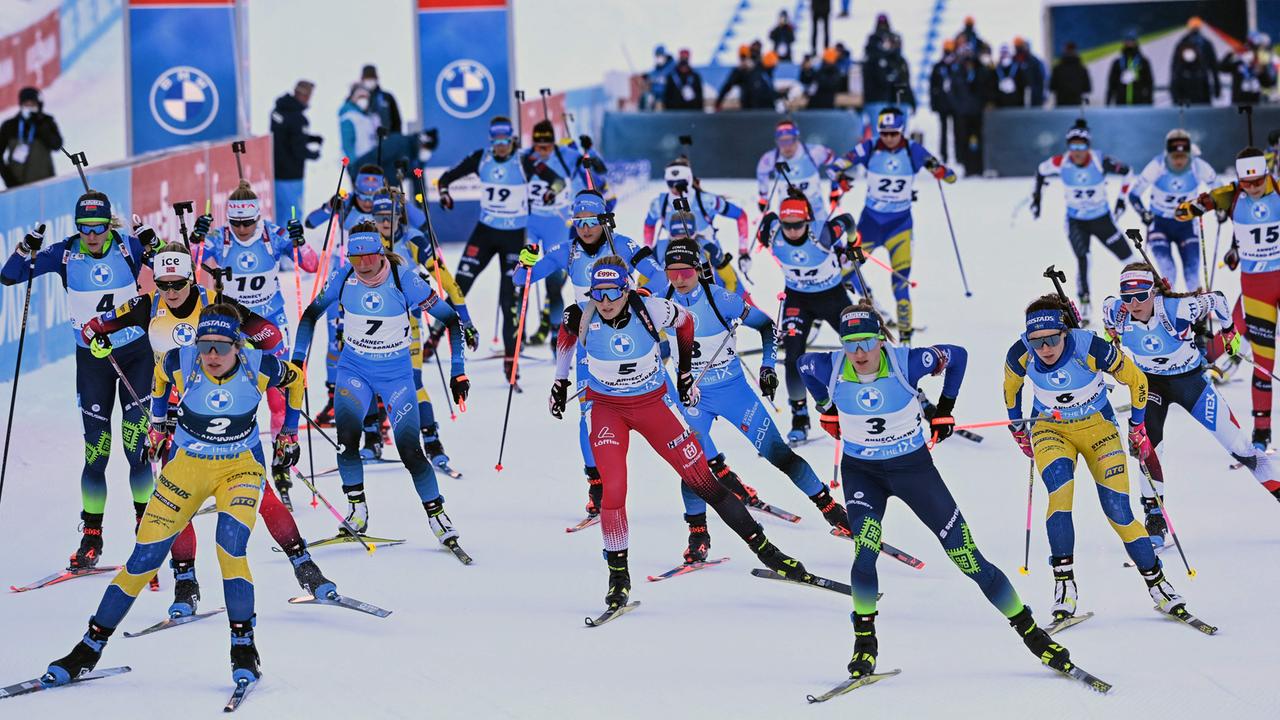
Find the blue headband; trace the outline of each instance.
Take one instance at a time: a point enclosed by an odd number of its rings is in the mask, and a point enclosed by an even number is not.
[[[357,175],[355,184],[356,194],[362,197],[362,199],[368,199],[383,186],[383,176],[370,173],[361,173]]]
[[[594,267],[591,274],[591,289],[604,286],[613,286],[623,288],[629,287],[629,269],[624,265],[607,263]]]
[[[607,212],[605,201],[599,195],[592,191],[580,191],[575,197],[573,203],[572,210],[575,215],[581,212],[588,212],[595,215],[604,214]]]
[[[489,136],[491,140],[504,139],[512,139],[514,127],[508,122],[492,123],[489,127]]]
[[[867,310],[851,310],[841,315],[839,323],[839,333],[842,338],[853,335],[882,335],[882,324],[877,313]]]
[[[217,314],[202,315],[199,321],[196,332],[197,339],[208,335],[220,335],[236,340],[240,338],[240,321],[232,316]]]
[[[799,135],[798,127],[794,123],[786,122],[775,127],[775,138],[790,137],[798,137]]]
[[[109,223],[111,219],[111,207],[109,199],[89,198],[78,199],[75,214],[75,222],[83,224],[96,224]]]
[[[1033,332],[1047,330],[1067,330],[1064,313],[1060,310],[1047,309],[1034,311],[1026,316],[1026,333],[1029,334]]]
[[[357,232],[352,234],[348,237],[347,248],[347,255],[352,256],[379,254],[383,252],[383,247],[382,240],[379,234],[375,232]]]
[[[376,215],[381,214],[394,214],[394,203],[392,199],[384,195],[380,195],[375,197],[373,201],[372,214]]]

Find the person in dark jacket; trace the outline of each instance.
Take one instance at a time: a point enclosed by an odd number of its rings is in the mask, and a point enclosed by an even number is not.
[[[381,121],[381,127],[386,128],[389,133],[398,134],[402,132],[402,120],[398,104],[394,96],[380,87],[376,67],[372,65],[365,65],[362,70],[362,77],[360,82],[370,93],[369,112],[377,114]]]
[[[1262,103],[1262,90],[1277,87],[1277,77],[1274,65],[1264,58],[1270,46],[1270,38],[1266,35],[1257,31],[1249,33],[1245,49],[1241,55],[1228,54],[1221,59],[1221,70],[1231,74],[1231,101],[1233,105]]]
[[[714,105],[715,111],[721,111],[724,99],[733,88],[740,88],[740,107],[747,107],[746,88],[748,76],[757,63],[752,59],[750,45],[744,44],[738,47],[738,63],[726,77],[719,90]]]
[[[1027,73],[1024,64],[1016,59],[1010,47],[1006,44],[1000,47],[998,59],[993,69],[996,79],[995,105],[999,108],[1022,107],[1026,106]]]
[[[1184,39],[1175,49],[1172,57],[1169,84],[1169,90],[1174,106],[1204,104],[1211,103],[1213,96],[1213,82],[1217,75],[1216,68],[1207,68],[1196,44]]]
[[[789,19],[788,13],[785,9],[780,12],[778,22],[770,32],[769,37],[774,47],[774,51],[781,62],[792,62],[792,47],[795,42],[795,26]]]
[[[1021,37],[1015,37],[1013,44],[1015,61],[1021,64],[1024,69],[1028,94],[1028,104],[1032,107],[1042,107],[1045,103],[1045,94],[1047,77],[1044,63],[1039,58],[1032,54],[1029,42]]]
[[[864,61],[875,64],[883,57],[892,55],[895,47],[900,48],[902,44],[901,36],[892,30],[887,14],[881,13],[877,15],[875,26],[872,33],[868,35],[864,48]]]
[[[1063,55],[1053,69],[1050,79],[1050,91],[1053,93],[1056,107],[1072,107],[1081,105],[1084,98],[1092,92],[1091,78],[1078,53],[1075,43],[1069,41],[1065,46]]]
[[[975,57],[980,57],[984,55],[990,55],[991,51],[990,45],[977,34],[975,26],[975,19],[971,16],[965,16],[963,29],[955,37],[957,49],[969,52]]]
[[[868,125],[872,130],[873,139],[878,138],[875,120],[883,109],[889,106],[903,108],[910,107],[913,114],[916,109],[916,100],[911,85],[911,77],[908,64],[901,54],[900,37],[893,33],[885,53],[874,62],[863,62],[863,91],[864,113],[868,119]]]
[[[703,82],[701,76],[693,68],[690,62],[690,52],[686,49],[681,49],[674,69],[668,77],[664,91],[663,105],[666,110],[691,110],[704,111]]]
[[[271,116],[271,130],[273,141],[275,207],[277,224],[284,226],[291,218],[291,208],[303,208],[305,167],[305,161],[318,159],[323,138],[309,133],[309,121],[304,114],[314,89],[314,83],[301,79],[295,86],[293,93],[281,95],[276,101]]]
[[[978,61],[971,51],[960,52],[951,84],[951,102],[955,112],[956,156],[970,177],[981,175],[984,169],[983,150],[983,111],[993,103],[996,82],[993,71]]]
[[[1141,53],[1136,32],[1130,31],[1125,34],[1120,55],[1113,62],[1110,68],[1105,103],[1109,105],[1127,106],[1136,105],[1151,105],[1153,101],[1154,84],[1150,61]]]
[[[828,48],[823,51],[821,62],[815,68],[812,57],[806,58],[805,64],[802,68],[800,79],[808,99],[806,107],[810,109],[835,109],[836,97],[839,93],[846,92],[848,87],[848,77],[840,69],[838,63],[839,52],[834,48]]]
[[[940,131],[939,155],[944,163],[950,163],[949,134],[955,123],[955,113],[951,95],[951,83],[956,67],[955,40],[948,38],[942,41],[942,58],[931,68],[930,81],[930,107],[938,115]]]
[[[830,0],[811,0],[810,4],[811,12],[811,52],[816,55],[820,50],[830,46],[830,19],[831,5]],[[819,25],[821,25],[823,38],[822,45],[818,45]]]
[[[1221,82],[1217,72],[1219,61],[1214,47],[1211,41],[1201,33],[1203,23],[1200,17],[1193,16],[1187,20],[1187,32],[1178,40],[1177,47],[1189,44],[1194,47],[1199,61],[1210,80],[1210,93],[1212,99],[1216,99],[1221,93]],[[1179,55],[1175,53],[1174,63]]]
[[[18,92],[19,112],[0,125],[0,175],[8,189],[54,176],[53,153],[61,149],[63,142],[58,126],[53,117],[45,114],[39,90],[33,87],[24,87]]]

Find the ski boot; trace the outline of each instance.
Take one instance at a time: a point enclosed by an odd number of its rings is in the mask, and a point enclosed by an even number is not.
[[[513,381],[512,374],[513,369],[515,366],[515,360],[513,356],[505,356],[503,362],[503,374],[504,380],[510,384],[515,386],[515,392],[522,393],[523,391],[519,384],[520,375],[517,370]]]
[[[260,659],[254,643],[254,632],[253,627],[256,623],[256,614],[246,621],[230,621],[231,645],[230,654],[233,682],[237,684],[255,682],[261,677],[260,664]]]
[[[293,485],[290,475],[290,469],[288,466],[272,467],[272,474],[273,482],[276,492],[285,508],[291,513],[294,511],[289,493]]]
[[[832,498],[828,489],[824,486],[821,491],[811,496],[810,499],[821,513],[826,521],[841,534],[848,536],[852,535],[848,522],[848,518],[846,508]]]
[[[878,641],[876,637],[874,624],[876,613],[868,615],[853,615],[855,642],[852,658],[847,667],[852,678],[862,678],[874,673],[878,651]]]
[[[1064,647],[1055,643],[1052,639],[1042,628],[1038,627],[1032,615],[1031,609],[1024,605],[1021,611],[1009,620],[1010,624],[1020,636],[1028,649],[1044,664],[1060,672],[1068,672],[1073,666],[1070,660],[1069,651]]]
[[[67,656],[51,662],[46,672],[40,679],[41,685],[45,687],[64,685],[86,673],[92,671],[101,657],[102,651],[109,638],[114,633],[114,628],[107,628],[97,625],[93,618],[90,618],[87,632]]]
[[[695,515],[684,514],[684,518],[689,528],[688,545],[683,555],[685,564],[692,564],[706,561],[711,543],[711,539],[708,530],[706,512]]]
[[[1253,430],[1252,443],[1255,449],[1260,453],[1265,453],[1271,441],[1271,428],[1256,428]]]
[[[452,525],[451,520],[444,510],[442,498],[438,498],[432,501],[424,502],[423,506],[427,513],[430,527],[440,543],[447,546],[451,546],[457,543],[458,533]]]
[[[588,501],[585,507],[585,511],[589,517],[595,517],[599,515],[602,501],[603,489],[602,479],[597,467],[591,466],[585,466],[585,472],[588,482]]]
[[[345,519],[348,524],[358,533],[363,534],[367,531],[369,514],[363,483],[346,489],[345,491],[349,504],[349,512]],[[339,530],[340,534],[347,533],[346,528],[344,527]]]
[[[333,599],[337,597],[336,584],[326,578],[306,550],[304,541],[300,541],[296,546],[286,549],[286,553],[293,565],[295,576],[301,588],[307,593],[316,598],[327,599]]]
[[[362,461],[377,460],[382,460],[383,440],[381,433],[377,429],[371,430],[364,430],[364,439],[363,448],[360,452]]]
[[[605,602],[608,609],[613,609],[627,604],[631,585],[628,567],[628,550],[624,549],[619,551],[605,551],[604,555],[609,571],[609,589],[605,597]]]
[[[795,400],[789,402],[792,415],[792,428],[787,434],[786,439],[789,444],[796,445],[807,440],[810,421],[805,400]]]
[[[327,403],[315,417],[315,424],[320,427],[333,427],[335,423],[334,396],[335,395],[335,383],[325,383],[327,391]]]
[[[1151,596],[1157,607],[1161,612],[1178,617],[1189,615],[1185,608],[1185,602],[1174,590],[1163,574],[1162,568],[1158,560],[1154,568],[1148,571],[1140,571],[1147,585]]]
[[[1080,318],[1080,323],[1082,327],[1088,327],[1091,315],[1091,302],[1089,293],[1084,292],[1079,294],[1078,299],[1078,304],[1077,308]]]
[[[759,531],[746,540],[749,546],[763,564],[780,575],[789,579],[803,579],[809,577],[806,569],[800,561],[789,556],[782,552],[765,537],[763,531]]]
[[[433,357],[445,332],[445,325],[437,322],[432,325],[427,338],[422,347],[422,359],[424,363]]]
[[[449,476],[455,478],[461,477],[461,474],[452,468],[449,463],[450,459],[446,453],[439,435],[439,423],[433,423],[422,430],[422,440],[425,453],[432,465]]]
[[[1153,545],[1158,548],[1163,546],[1167,540],[1167,525],[1155,497],[1142,497],[1141,501],[1145,512],[1145,527]]]
[[[723,453],[708,461],[708,465],[719,483],[733,493],[741,501],[749,507],[761,508],[765,506],[764,502],[760,500],[755,490],[741,482],[740,477],[728,467]]]
[[[98,564],[103,546],[102,533],[103,514],[82,512],[82,536],[79,548],[70,556],[68,570],[83,570],[95,568]]]
[[[174,588],[174,601],[168,609],[169,618],[185,617],[195,614],[200,596],[199,587],[194,568],[194,561],[185,561],[171,560],[175,583]]]
[[[529,337],[527,341],[529,345],[540,345],[547,341],[552,331],[550,307],[545,304],[540,313],[540,323],[534,334]]]
[[[1075,615],[1078,597],[1073,568],[1073,556],[1060,556],[1051,559],[1055,582],[1054,603],[1052,607],[1052,617],[1055,622]]]

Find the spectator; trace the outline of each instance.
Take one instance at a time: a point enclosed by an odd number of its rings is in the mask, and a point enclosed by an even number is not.
[[[674,59],[668,54],[664,45],[658,45],[654,52],[654,69],[646,75],[647,84],[648,86],[644,104],[641,109],[655,110],[660,108],[664,98],[667,78],[674,67]]]
[[[746,85],[748,81],[748,75],[756,63],[751,59],[750,45],[744,44],[738,47],[738,63],[729,73],[718,92],[714,105],[715,111],[721,111],[724,100],[730,91],[735,88],[739,89],[740,106],[746,108]]]
[[[53,153],[61,149],[63,141],[55,119],[43,112],[43,105],[38,88],[24,87],[18,93],[19,113],[0,124],[0,175],[8,189],[54,176]]]
[[[841,0],[841,10],[839,14],[838,13],[838,18],[846,18],[850,17],[851,0]]]
[[[916,102],[911,86],[910,69],[901,54],[900,39],[896,34],[890,36],[889,46],[877,60],[864,62],[862,73],[864,112],[870,120],[867,125],[871,130],[873,137],[878,137],[875,120],[883,109],[891,105],[901,108],[905,112],[909,106],[913,114],[916,109]]]
[[[1213,43],[1201,33],[1203,22],[1198,16],[1193,16],[1187,20],[1187,32],[1178,40],[1177,47],[1189,43],[1195,48],[1198,60],[1202,64],[1204,72],[1210,79],[1210,90],[1211,98],[1210,102],[1221,95],[1221,83],[1218,73],[1219,63]],[[1172,62],[1176,63],[1179,57],[1176,52]]]
[[[305,161],[319,159],[323,138],[309,133],[309,121],[304,114],[313,92],[314,84],[306,80],[299,80],[291,94],[282,94],[276,101],[271,116],[275,181],[274,185],[275,195],[276,223],[284,227],[290,217],[290,208],[303,208],[304,192]]]
[[[704,110],[703,84],[701,76],[694,70],[690,63],[690,53],[688,49],[681,49],[674,70],[667,78],[663,102],[666,110]]]
[[[950,163],[949,142],[949,132],[954,126],[954,108],[951,96],[951,89],[952,78],[956,69],[955,40],[948,38],[942,41],[942,58],[931,68],[930,83],[930,107],[938,115],[940,131],[940,158],[945,163]]]
[[[816,55],[820,48],[827,48],[830,44],[830,28],[829,24],[831,7],[830,0],[811,0],[811,52]],[[821,47],[818,42],[819,25],[821,25],[823,38]]]
[[[1074,41],[1065,44],[1063,55],[1051,73],[1050,86],[1057,107],[1072,107],[1081,105],[1084,98],[1092,92],[1090,74],[1083,64]]]
[[[1109,72],[1106,99],[1106,105],[1151,105],[1153,98],[1153,78],[1150,62],[1140,51],[1136,32],[1131,30],[1125,34],[1120,55],[1113,62]]]
[[[1033,55],[1028,41],[1021,37],[1014,37],[1014,56],[1016,61],[1022,63],[1026,76],[1026,82],[1029,93],[1029,104],[1033,107],[1042,107],[1045,103],[1045,87],[1047,78],[1043,61]]]
[[[739,66],[734,70],[721,88],[715,104],[716,109],[719,110],[726,95],[734,86],[738,87],[740,95],[740,108],[745,109],[775,109],[779,99],[778,94],[773,86],[773,71],[777,64],[777,55],[771,52],[765,54],[758,62],[752,59],[749,55],[741,60]]]
[[[1024,107],[1026,103],[1027,76],[1025,68],[1021,62],[1017,61],[1009,45],[1005,44],[1000,47],[998,59],[993,69],[996,79],[995,105],[999,108],[1016,107]]]
[[[957,52],[967,51],[975,57],[979,57],[990,54],[991,50],[990,45],[980,38],[976,32],[974,17],[966,16],[963,29],[955,36]]]
[[[795,26],[790,22],[788,13],[785,9],[780,12],[777,25],[771,30],[769,37],[774,47],[774,51],[778,56],[780,61],[787,62],[792,62],[792,47],[795,41]]]
[[[377,142],[377,131],[380,126],[380,117],[370,112],[370,91],[362,84],[358,83],[352,86],[347,99],[339,110],[339,114],[342,148],[345,157],[355,159],[376,148]],[[358,166],[351,164],[350,168],[353,174]]]
[[[1239,57],[1229,53],[1221,60],[1221,70],[1231,74],[1231,101],[1233,105],[1261,103],[1263,98],[1262,90],[1276,87],[1277,77],[1274,65],[1270,62],[1268,48],[1271,41],[1266,34],[1254,31],[1249,33],[1244,51]]]
[[[748,47],[750,57],[754,63],[760,63],[763,56],[763,43],[758,39],[752,41]]]
[[[361,84],[370,92],[370,110],[378,116],[382,127],[386,128],[390,134],[398,134],[402,133],[402,121],[398,104],[394,96],[380,87],[375,65],[366,65],[362,70],[362,77]]]
[[[1213,97],[1213,78],[1216,78],[1216,68],[1206,67],[1204,60],[1200,55],[1196,44],[1185,39],[1175,49],[1172,59],[1169,86],[1172,101],[1175,106],[1203,104],[1211,104]]]
[[[837,57],[836,64],[841,74],[847,76],[850,72],[854,63],[850,50],[845,46],[843,42],[838,41],[835,46],[837,53]]]
[[[958,53],[959,60],[951,82],[951,100],[955,113],[956,157],[965,168],[966,176],[980,176],[984,170],[983,149],[983,111],[993,101],[995,86],[994,73],[967,49]]]
[[[841,72],[838,65],[838,51],[834,48],[827,48],[822,55],[821,63],[817,67],[813,67],[813,56],[805,58],[805,66],[801,71],[801,80],[808,98],[807,109],[835,109],[836,96],[848,88],[848,76]]]
[[[877,17],[873,32],[868,36],[864,49],[864,61],[868,63],[878,63],[880,59],[891,55],[895,46],[899,48],[903,45],[901,36],[892,30],[886,14],[880,13]]]

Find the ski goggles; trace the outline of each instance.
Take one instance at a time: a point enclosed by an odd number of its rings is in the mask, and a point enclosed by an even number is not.
[[[166,292],[176,292],[185,288],[188,284],[189,280],[185,278],[181,278],[181,279],[169,281],[161,280],[157,280],[155,284],[159,290]]]
[[[807,225],[809,221],[792,222],[780,222],[781,228],[785,231],[796,231],[803,230]]]
[[[1240,178],[1239,182],[1242,187],[1254,188],[1262,186],[1265,183],[1266,175],[1251,179],[1247,178]]]
[[[884,337],[878,334],[873,335],[861,334],[842,336],[842,344],[846,352],[854,352],[860,350],[865,353],[869,353],[874,351],[879,343],[883,341]]]
[[[591,299],[597,302],[612,301],[620,300],[626,292],[625,288],[596,288],[590,290],[588,294]]]
[[[211,352],[220,356],[224,356],[232,354],[235,349],[235,344],[233,341],[217,340],[197,340],[196,345],[200,354],[207,354]]]
[[[672,280],[689,280],[695,278],[698,272],[696,268],[667,268],[665,272],[668,278]]]
[[[1090,147],[1087,142],[1071,142],[1067,144],[1068,151],[1078,151],[1076,152],[1088,151]]]
[[[571,220],[575,228],[583,228],[596,227],[600,225],[599,217],[595,216],[590,216],[588,217],[575,217]]]
[[[252,218],[244,219],[238,219],[228,218],[228,224],[234,227],[245,228],[251,228],[257,225],[260,220],[256,217]]]
[[[97,235],[105,233],[109,228],[109,223],[94,223],[92,224],[78,223],[76,227],[81,234],[88,235]]]
[[[1122,292],[1119,296],[1122,303],[1128,304],[1145,302],[1150,299],[1152,295],[1152,290],[1147,290],[1128,292]]]
[[[1027,343],[1034,350],[1038,350],[1047,347],[1056,347],[1061,343],[1064,336],[1064,332],[1060,331],[1052,335],[1036,338],[1025,337]]]

